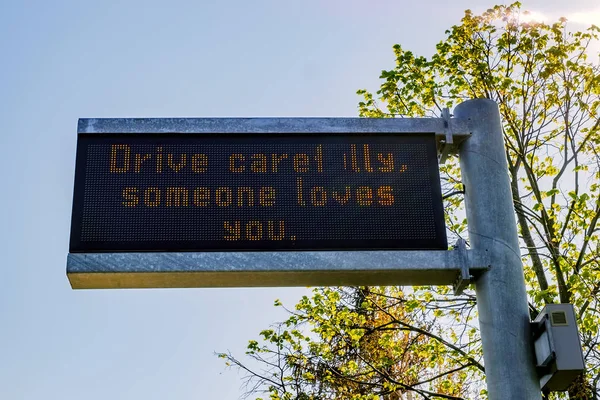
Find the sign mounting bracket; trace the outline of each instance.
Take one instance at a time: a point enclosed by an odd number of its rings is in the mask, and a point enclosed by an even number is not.
[[[438,147],[439,154],[438,159],[440,164],[444,164],[450,154],[456,153],[457,147],[461,141],[469,137],[470,133],[459,133],[460,129],[455,127],[456,119],[452,118],[448,108],[443,108],[441,118],[443,122],[443,131],[439,138]]]
[[[458,295],[462,294],[465,288],[470,284],[473,277],[470,272],[470,267],[468,258],[468,254],[466,246],[466,241],[463,239],[459,239],[456,243],[453,251],[455,251],[458,253],[458,257],[460,269],[457,279],[453,284],[454,294]]]

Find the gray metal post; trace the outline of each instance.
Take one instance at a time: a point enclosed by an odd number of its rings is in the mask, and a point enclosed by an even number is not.
[[[489,253],[491,269],[476,281],[476,291],[488,391],[490,400],[529,400],[542,399],[531,346],[528,307],[510,184],[498,104],[488,99],[477,99],[464,102],[457,106],[454,112],[456,117],[469,118],[473,121],[472,137],[462,143],[459,152],[462,177],[465,188],[465,197],[470,243],[472,248]]]

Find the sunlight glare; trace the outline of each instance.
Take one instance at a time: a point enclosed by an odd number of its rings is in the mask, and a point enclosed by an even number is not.
[[[521,13],[519,17],[519,18],[522,23],[541,22],[545,21],[547,19],[546,16],[539,12],[536,12],[526,11],[522,13]]]
[[[584,12],[580,12],[574,13],[567,15],[567,20],[572,22],[585,24],[588,25],[592,24],[600,27],[600,10],[596,10],[594,11]]]

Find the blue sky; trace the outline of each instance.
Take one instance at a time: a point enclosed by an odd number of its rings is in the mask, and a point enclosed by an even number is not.
[[[466,7],[478,12],[494,4],[471,1],[434,1],[412,2],[386,0],[220,1],[53,1],[0,0],[0,194],[0,241],[2,248],[0,283],[0,399],[237,399],[242,392],[238,375],[213,355],[214,350],[241,354],[247,341],[284,315],[271,304],[278,297],[291,306],[307,289],[180,289],[72,291],[64,273],[68,248],[77,123],[79,117],[356,116],[357,88],[377,89],[379,72],[393,66],[392,44],[397,43],[428,56],[447,28],[459,21]],[[543,1],[525,2],[525,7],[551,17],[566,15],[576,22],[600,23],[600,8],[594,0],[575,0],[560,8]]]

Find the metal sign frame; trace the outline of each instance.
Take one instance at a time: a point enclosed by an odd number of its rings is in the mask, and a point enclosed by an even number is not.
[[[326,285],[387,285],[456,284],[469,281],[464,266],[473,269],[473,274],[488,267],[483,257],[474,255],[471,250],[464,249],[460,252],[443,250],[435,251],[401,250],[373,251],[321,251],[201,252],[162,252],[69,253],[67,261],[67,274],[74,289],[95,288],[209,287],[313,286]],[[449,147],[469,137],[470,123],[469,119],[444,118],[394,119],[332,118],[168,118],[146,119],[125,118],[121,119],[79,119],[78,134],[118,134],[122,135],[179,133],[184,134],[221,133],[231,134],[264,133],[311,133],[336,134],[359,133],[428,134],[435,133],[441,158],[448,154]]]

